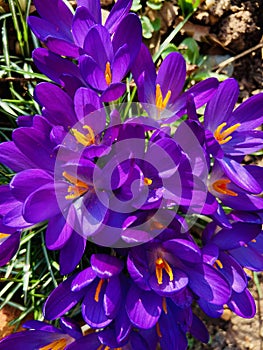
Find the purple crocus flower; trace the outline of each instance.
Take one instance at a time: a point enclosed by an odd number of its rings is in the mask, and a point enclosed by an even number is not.
[[[132,72],[138,89],[138,95],[140,102],[144,103],[145,108],[150,112],[151,117],[155,116],[156,119],[164,119],[165,123],[169,123],[177,119],[186,112],[187,95],[192,94],[197,108],[206,103],[217,89],[218,83],[216,79],[210,78],[196,84],[188,90],[181,94],[181,92],[185,83],[186,73],[186,64],[182,55],[175,52],[168,55],[162,63],[157,74],[152,58],[148,50],[144,44],[142,44],[140,51],[132,68]]]
[[[92,25],[101,24],[101,9],[99,0],[79,0],[77,11],[73,14],[69,6],[62,0],[55,0],[51,2],[47,0],[36,0],[34,3],[40,17],[30,16],[28,19],[28,23],[31,29],[34,33],[51,51],[60,55],[76,58],[81,54],[86,32]],[[105,23],[105,28],[112,34],[114,33],[119,24],[125,17],[128,13],[132,3],[132,0],[119,0],[112,9]]]
[[[51,293],[46,302],[44,308],[44,314],[46,319],[52,320],[64,314],[82,299],[82,314],[85,321],[93,328],[101,328],[111,323],[118,313],[119,308],[122,302],[122,287],[120,274],[123,268],[123,262],[116,257],[105,254],[93,254],[91,257],[91,266],[77,274],[72,276],[63,282]]]
[[[143,331],[136,329],[132,331],[127,340],[121,343],[117,342],[111,329],[107,329],[98,332],[89,334],[82,338],[69,345],[68,350],[78,350],[81,348],[87,347],[91,350],[104,349],[118,349],[127,350],[136,349],[151,350],[156,349],[157,343],[157,338],[154,334],[153,330],[145,330]]]
[[[97,92],[102,93],[101,98],[104,102],[115,100],[123,94],[126,88],[125,84],[120,82],[124,77],[133,63],[138,53],[141,43],[141,24],[139,18],[134,14],[128,14],[120,24],[117,29],[112,40],[109,32],[103,25],[96,25],[90,28],[86,35],[84,43],[84,52],[86,53],[79,58],[80,71],[87,84]]]
[[[235,160],[235,157],[251,153],[262,148],[263,142],[263,132],[253,130],[262,124],[263,120],[263,94],[258,94],[250,98],[244,102],[237,108],[233,112],[233,109],[237,101],[239,91],[237,82],[231,78],[221,83],[217,91],[208,103],[205,110],[204,119],[204,127],[206,131],[206,137],[207,149],[217,160],[229,179],[242,188],[252,193],[258,194],[262,189],[252,175],[241,165]]]
[[[14,350],[12,349],[22,350],[26,348],[28,350],[38,350],[61,349],[68,349],[68,345],[74,343],[78,339],[82,338],[82,332],[80,327],[77,323],[66,317],[59,319],[60,325],[60,329],[53,326],[47,323],[39,321],[28,321],[23,324],[23,328],[27,328],[30,330],[12,334],[0,340],[0,349],[7,350]]]
[[[172,296],[181,291],[187,287],[200,298],[207,300],[215,304],[220,304],[228,301],[230,294],[230,289],[226,280],[221,278],[220,274],[214,268],[203,262],[201,255],[201,251],[191,238],[185,234],[181,235],[175,235],[173,231],[168,229],[152,241],[141,246],[135,247],[130,250],[127,263],[129,273],[136,283],[142,290],[147,291],[152,290],[160,296]],[[202,288],[200,288],[200,281],[202,281]]]
[[[2,223],[2,219],[0,219],[0,266],[2,266],[8,263],[13,257],[16,253],[19,247],[20,240],[21,234],[21,230],[17,230],[16,228],[11,228],[7,226]]]
[[[229,218],[232,222],[233,219],[240,220],[232,223],[232,228],[228,229],[224,228],[215,233],[216,223],[207,224],[203,237],[204,246],[202,249],[204,260],[208,263],[216,267],[221,274],[225,277],[231,286],[232,291],[231,296],[227,304],[237,315],[247,318],[252,318],[255,313],[255,303],[253,298],[247,288],[248,279],[243,269],[243,267],[258,271],[263,269],[262,248],[262,243],[261,222],[258,216],[254,214],[248,215],[240,214],[237,212],[233,217],[232,213]],[[204,311],[211,317],[219,317],[223,312],[223,305],[212,305],[204,300],[198,300],[199,304]],[[256,241],[260,244],[255,245]]]
[[[234,184],[226,175],[216,160],[212,170],[209,180],[208,188],[213,195],[221,200],[223,205],[225,205],[235,210],[244,211],[257,211],[263,209],[263,200],[262,198],[249,193],[243,189]],[[256,166],[243,166],[249,174],[257,179],[263,178],[262,177],[263,168]],[[263,191],[262,187],[261,192]]]

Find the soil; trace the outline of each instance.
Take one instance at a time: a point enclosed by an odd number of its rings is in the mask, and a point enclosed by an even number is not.
[[[263,45],[263,0],[242,1],[238,0],[206,0],[201,2],[200,8],[191,19],[176,38],[174,42],[178,44],[184,37],[193,36],[198,42],[202,54],[223,56],[227,54],[234,58],[232,64],[233,76],[239,83],[241,101],[263,90],[263,71],[262,67]],[[194,342],[192,349],[197,350],[203,349],[224,350],[234,349],[239,350],[263,350],[263,299],[259,297],[259,293],[256,287],[252,284],[252,291],[257,304],[257,313],[254,319],[249,320],[238,317],[227,310],[222,319],[206,320],[211,338],[209,346]],[[152,52],[158,50],[160,44],[180,21],[180,10],[176,0],[165,1],[160,11],[154,11],[146,7],[146,1],[142,0],[144,14],[148,15],[152,19],[159,17],[161,21],[161,30],[155,33],[151,39],[146,41]],[[14,327],[9,327],[8,323],[19,315],[19,311],[9,306],[5,306],[0,312],[0,338],[14,331]],[[112,5],[114,0],[101,0],[102,4],[107,11]],[[0,5],[8,12],[8,7],[5,1],[0,0]],[[263,284],[261,280],[260,287],[263,293]],[[230,67],[222,68],[221,72]],[[76,1],[69,1],[74,5]],[[216,67],[215,72],[221,69]]]

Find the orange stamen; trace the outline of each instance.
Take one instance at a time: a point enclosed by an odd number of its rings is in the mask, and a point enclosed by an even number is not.
[[[216,180],[212,185],[213,189],[219,193],[226,195],[233,196],[238,196],[238,194],[237,193],[233,191],[228,189],[226,186],[232,182],[228,179],[218,179],[220,180]]]
[[[79,197],[88,191],[89,187],[87,184],[73,176],[69,174],[66,171],[61,174],[66,178],[66,180],[75,186],[71,186],[71,184],[68,188],[68,192],[69,194],[64,197],[67,199],[74,199]]]
[[[214,264],[214,268],[215,266],[217,268],[218,266],[221,270],[223,268],[223,264],[222,263],[219,259],[217,259]]]
[[[214,134],[215,139],[217,140],[219,144],[224,144],[231,140],[232,138],[233,137],[228,135],[230,135],[242,124],[238,123],[237,123],[223,131],[222,132],[223,128],[228,124],[225,122],[224,122],[220,124],[215,131]]]
[[[160,326],[158,322],[156,324],[156,331],[159,338],[163,337],[162,336],[162,334],[160,330]]]
[[[0,233],[0,240],[4,238],[6,238],[10,236],[10,234]]]
[[[158,283],[158,284],[162,284],[163,270],[164,269],[169,276],[171,282],[173,279],[173,274],[172,270],[170,266],[166,261],[166,260],[161,258],[157,258],[155,262],[156,268],[156,275]]]
[[[105,80],[108,86],[109,85],[112,83],[112,78],[111,67],[110,62],[107,62],[106,65],[104,76],[105,76]]]
[[[146,177],[143,179],[145,185],[148,186],[152,184],[152,180]]]
[[[74,137],[76,138],[77,142],[81,144],[86,147],[91,145],[95,143],[95,136],[94,132],[90,126],[86,125],[84,125],[83,128],[88,130],[88,134],[85,135],[76,129],[71,129],[71,131]]]
[[[163,297],[162,302],[162,307],[165,314],[167,314],[168,313],[166,299],[167,298]]]
[[[39,350],[64,350],[67,345],[67,340],[65,338],[61,338],[63,339],[56,340],[53,342],[43,347],[39,348]]]
[[[158,84],[156,84],[156,107],[157,107],[159,111],[161,111],[166,108],[167,105],[171,96],[171,90],[168,90],[167,94],[166,95],[164,99],[163,97],[160,85]]]
[[[104,283],[104,279],[100,279],[100,280],[97,286],[94,297],[94,299],[97,303],[99,301],[99,297],[103,283]]]

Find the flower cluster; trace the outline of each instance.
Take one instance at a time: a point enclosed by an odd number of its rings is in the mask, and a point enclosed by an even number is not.
[[[187,332],[203,342],[208,342],[209,336],[203,323],[193,312],[197,305],[210,317],[220,317],[226,306],[242,317],[254,317],[255,303],[248,289],[248,278],[244,268],[256,271],[263,270],[263,235],[262,230],[263,208],[263,169],[255,165],[243,165],[244,156],[261,149],[263,144],[263,132],[255,129],[263,123],[263,93],[253,96],[234,109],[238,98],[238,84],[231,77],[220,84],[215,78],[206,79],[183,92],[186,76],[186,63],[178,52],[171,53],[163,60],[157,73],[149,51],[141,41],[141,25],[137,16],[129,12],[132,0],[118,0],[103,24],[99,0],[79,0],[74,15],[63,0],[34,0],[39,17],[33,16],[28,19],[29,26],[46,47],[36,49],[33,53],[34,62],[40,71],[53,81],[38,84],[35,89],[35,99],[43,109],[41,115],[18,117],[18,129],[13,132],[12,141],[0,144],[0,161],[15,173],[9,185],[0,186],[0,266],[6,264],[16,253],[23,230],[45,221],[47,225],[45,243],[49,250],[59,250],[60,274],[68,276],[53,291],[45,302],[43,313],[46,320],[60,319],[60,329],[39,321],[27,322],[25,326],[29,331],[14,334],[0,341],[0,349],[82,349],[157,349],[187,349]],[[80,305],[82,317],[90,330],[84,336],[79,326],[65,316],[75,305]],[[131,76],[136,84],[138,102],[133,104],[129,96]],[[200,234],[195,233],[193,222],[201,218],[209,222]],[[79,264],[85,254],[90,265],[80,271]]]

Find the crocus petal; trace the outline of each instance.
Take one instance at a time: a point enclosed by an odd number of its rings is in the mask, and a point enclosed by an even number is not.
[[[261,271],[263,268],[263,257],[257,250],[250,246],[246,247],[244,247],[246,246],[231,250],[230,254],[232,255],[232,256],[238,263],[247,268],[254,271]]]
[[[173,277],[172,282],[169,277],[165,272],[162,277],[162,282],[160,285],[158,282],[155,274],[152,275],[149,280],[149,283],[152,289],[158,294],[162,296],[169,296],[175,293],[182,291],[187,285],[189,280],[187,274],[182,271],[178,269],[172,268]]]
[[[168,251],[172,252],[175,256],[181,259],[192,263],[196,263],[201,261],[201,252],[198,246],[194,243],[190,241],[182,239],[176,239],[172,240],[169,240],[163,243],[163,247]]]
[[[74,108],[77,116],[79,120],[89,126],[94,131],[95,135],[104,130],[106,122],[106,116],[104,110],[101,110],[103,106],[97,94],[93,90],[86,88],[81,88],[76,91],[74,98]]]
[[[28,169],[30,170],[25,170],[21,172],[16,175],[15,176],[10,183],[10,187],[11,191],[15,198],[22,202],[26,200],[26,199],[29,195],[40,187],[51,182],[53,180],[50,174],[49,174],[45,171],[41,169]]]
[[[40,16],[48,21],[57,25],[59,20],[59,23],[64,25],[65,32],[70,32],[71,25],[73,17],[73,15],[69,7],[61,0],[55,0],[51,2],[47,1],[37,0],[35,0],[34,4]],[[54,14],[56,14],[56,17],[54,17]]]
[[[79,302],[85,294],[85,289],[80,291],[74,291],[76,292],[71,291],[71,285],[73,280],[75,276],[70,276],[72,277],[68,278],[52,291],[45,303],[43,310],[44,317],[49,320],[52,320],[58,318],[63,315]]]
[[[96,333],[89,333],[88,335],[84,336],[83,336],[67,346],[67,350],[77,350],[87,348],[94,350],[98,349],[101,345],[101,344],[98,338],[98,334]]]
[[[105,254],[93,254],[91,257],[91,264],[92,268],[95,272],[99,278],[109,278],[120,273],[123,268],[123,262],[119,259],[113,256],[112,256]]]
[[[20,228],[20,229],[32,226],[33,224],[25,220],[23,216],[23,205],[21,202],[17,202],[17,203],[16,207],[11,210],[4,216],[3,220],[3,224],[14,228]]]
[[[134,285],[132,285],[128,293],[126,301],[126,309],[129,317],[132,323],[139,328],[148,329],[154,326],[157,322],[161,314],[162,306],[162,297],[161,297],[154,293],[144,291]]]
[[[220,84],[217,91],[213,96],[211,100],[209,101],[205,110],[204,119],[205,128],[210,129],[213,133],[217,128],[218,126],[224,122],[228,122],[229,118],[231,115],[238,98],[239,90],[238,83],[233,79],[231,78],[226,80]]]
[[[0,187],[0,215],[3,216],[7,214],[9,212],[14,209],[21,204],[13,195],[10,189],[9,185],[3,185],[1,186]]]
[[[15,144],[14,142],[10,141],[6,142],[4,142],[0,144],[0,162],[14,171],[17,172],[24,170],[28,168],[34,168],[38,166],[32,161],[24,154],[23,154]]]
[[[168,104],[172,104],[176,99],[180,93],[183,87],[185,82],[186,72],[186,64],[184,59],[182,55],[176,52],[170,54],[166,57],[161,65],[157,75],[156,84],[160,85],[162,91],[162,95],[165,96],[170,89],[171,93],[171,96]]]
[[[135,61],[132,66],[131,70],[135,81],[138,88],[139,101],[143,102],[147,102],[154,103],[155,99],[155,92],[156,72],[152,57],[147,47],[143,44],[141,44],[140,50]]]
[[[130,56],[128,50],[127,45],[123,45],[117,52],[114,58],[112,65],[112,83],[117,83],[121,81],[123,79],[127,72],[129,67],[130,61]]]
[[[261,230],[261,226],[259,225],[247,223],[237,222],[232,225],[232,229],[226,229],[224,228],[221,230],[213,237],[211,242],[217,245],[221,250],[227,250],[237,248],[249,242],[253,239],[259,234]]]
[[[97,90],[101,91],[107,88],[107,84],[105,80],[104,70],[100,67],[98,63],[90,56],[86,55],[82,55],[79,59],[79,64],[81,73],[84,79],[87,83],[88,85]]]
[[[235,292],[240,293],[246,288],[247,284],[247,277],[242,267],[238,264],[236,260],[231,257],[232,256],[222,252],[221,252],[219,256],[219,260],[222,264],[223,268],[220,268],[220,271],[225,277],[229,282]]]
[[[86,8],[97,24],[101,24],[101,11],[100,0],[78,0],[78,6],[82,6]]]
[[[0,350],[14,350],[12,349],[20,350],[25,350],[23,349],[32,350],[39,349],[43,347],[47,346],[57,340],[65,338],[65,334],[56,333],[52,333],[45,331],[38,330],[34,331],[25,331],[12,334],[0,340]]]
[[[122,301],[122,292],[121,283],[119,277],[120,276],[114,276],[109,279],[104,296],[104,302],[103,300],[105,313],[107,317],[112,319],[115,318],[119,310],[120,305]]]
[[[30,320],[23,323],[23,328],[35,330],[40,330],[49,332],[54,333],[63,333],[61,330],[55,327],[54,326],[42,321],[34,320]]]
[[[39,167],[43,169],[49,170],[53,170],[55,159],[51,157],[53,157],[53,151],[51,143],[46,138],[46,130],[42,130],[32,127],[25,127],[19,128],[14,130],[13,135],[13,139],[17,147],[35,164]]]
[[[74,110],[73,102],[69,95],[65,93],[62,89],[57,86],[53,84],[44,82],[37,85],[35,92],[35,98],[37,102],[45,108],[45,114],[48,120],[52,123],[56,125],[60,125],[73,126],[77,121],[77,119]]]
[[[114,33],[119,24],[128,13],[132,5],[132,0],[118,0],[113,7],[106,21],[105,26],[110,33]]]
[[[125,91],[126,87],[124,83],[113,83],[102,93],[101,97],[101,101],[104,102],[110,102],[114,101],[123,95]]]
[[[1,239],[0,244],[0,266],[2,266],[8,263],[15,254],[17,251],[19,247],[21,233],[19,232],[18,232],[11,234],[11,235],[2,241]]]
[[[68,41],[49,36],[45,41],[44,40],[46,46],[53,52],[59,54],[57,55],[66,56],[72,58],[78,58],[80,54],[81,49],[80,51],[79,47],[72,43]]]
[[[63,26],[59,27],[56,23],[51,23],[47,20],[33,16],[30,16],[27,21],[29,26],[34,33],[41,41],[46,42],[47,38],[52,37],[55,41],[59,42],[62,41],[66,42],[72,46],[75,46],[70,30],[70,27],[68,28],[69,30],[64,30]],[[60,54],[59,50],[56,50],[56,53]]]
[[[86,293],[85,292],[85,297],[82,303],[82,315],[86,323],[92,327],[97,328],[101,328],[106,326],[111,323],[112,319],[108,318],[105,313],[103,299],[104,301],[104,297],[107,282],[104,282],[100,290],[98,302],[95,298],[96,293],[98,285],[100,282],[98,278],[97,278],[85,289]]]
[[[174,318],[177,316],[174,310],[169,310],[167,314],[163,312],[158,323],[159,325],[161,337],[159,339],[160,344],[163,349],[168,349],[170,348],[176,350],[186,350],[188,344],[185,332],[183,332],[179,324],[180,322],[185,323],[185,320],[176,320],[175,322]]]
[[[116,53],[120,47],[127,46],[127,50],[129,54],[129,59],[128,63],[129,67],[133,63],[139,52],[141,44],[142,33],[142,29],[140,20],[137,15],[133,14],[128,14],[121,22],[116,31],[114,35],[112,43],[114,52]]]
[[[26,200],[24,204],[23,211],[23,215],[25,219],[29,222],[37,223],[51,218],[61,212],[60,208],[57,201],[57,194],[53,183],[49,183],[51,184],[44,185],[30,195]],[[65,188],[64,184],[61,185]],[[59,202],[62,203],[62,201]]]
[[[70,237],[66,243],[62,248],[60,252],[59,262],[60,264],[60,271],[61,275],[63,275],[71,273],[76,267],[79,263],[84,253],[86,245],[86,239],[74,231],[73,231]],[[74,254],[71,253],[74,252]]]
[[[245,318],[252,318],[255,316],[256,310],[255,300],[247,288],[242,293],[238,293],[234,292],[232,294],[231,300],[228,304],[229,308],[233,311],[239,316]]]
[[[245,131],[253,129],[259,126],[263,123],[263,93],[259,93],[254,96],[251,97],[245,101],[236,108],[232,115],[229,119],[229,122],[231,125],[236,123],[240,123],[241,125],[239,126],[238,131]]]
[[[82,338],[83,335],[82,332],[80,325],[75,321],[74,321],[67,317],[62,317],[59,319],[59,323],[62,330],[67,334],[76,339],[81,338]]]
[[[91,267],[88,267],[76,275],[72,282],[71,287],[72,291],[78,291],[84,288],[94,281],[95,278],[97,277],[96,274]]]
[[[209,265],[205,264],[201,267],[197,265],[195,269],[191,269],[191,272],[189,272],[189,285],[195,294],[209,302],[218,305],[225,304],[229,300],[231,292],[230,287],[228,283],[222,275],[216,269]]]
[[[199,340],[204,343],[208,343],[209,339],[209,334],[207,329],[202,321],[194,314],[193,315],[192,323],[190,328],[190,332],[193,336]]]
[[[224,310],[222,305],[218,305],[212,304],[203,299],[199,299],[198,302],[199,305],[204,312],[210,317],[214,318],[218,318],[222,315]]]
[[[106,63],[109,62],[111,63],[113,59],[113,52],[111,40],[110,35],[106,28],[100,25],[94,25],[88,32],[84,44],[84,50],[87,55],[91,56],[103,71],[104,72],[106,68]]]
[[[68,240],[72,233],[73,229],[70,225],[65,219],[63,215],[60,212],[59,214],[49,219],[48,228],[47,226],[46,235],[46,244],[48,248],[48,249],[52,250],[61,249],[65,244]]]
[[[59,84],[64,85],[64,81],[63,76],[67,75],[71,75],[80,82],[82,80],[78,66],[69,60],[61,57],[44,48],[38,48],[33,51],[32,56],[35,64],[39,70],[55,82]]]
[[[218,161],[223,169],[225,173],[229,178],[231,180],[237,185],[248,192],[257,194],[261,193],[261,187],[254,177],[245,169],[245,167],[235,161],[235,160],[225,157],[222,159],[218,159]]]
[[[84,41],[87,33],[91,26],[95,24],[94,18],[86,7],[82,6],[78,6],[75,13],[72,24],[72,32],[74,40],[78,46],[83,47]],[[92,2],[94,3],[96,1],[95,0]]]

